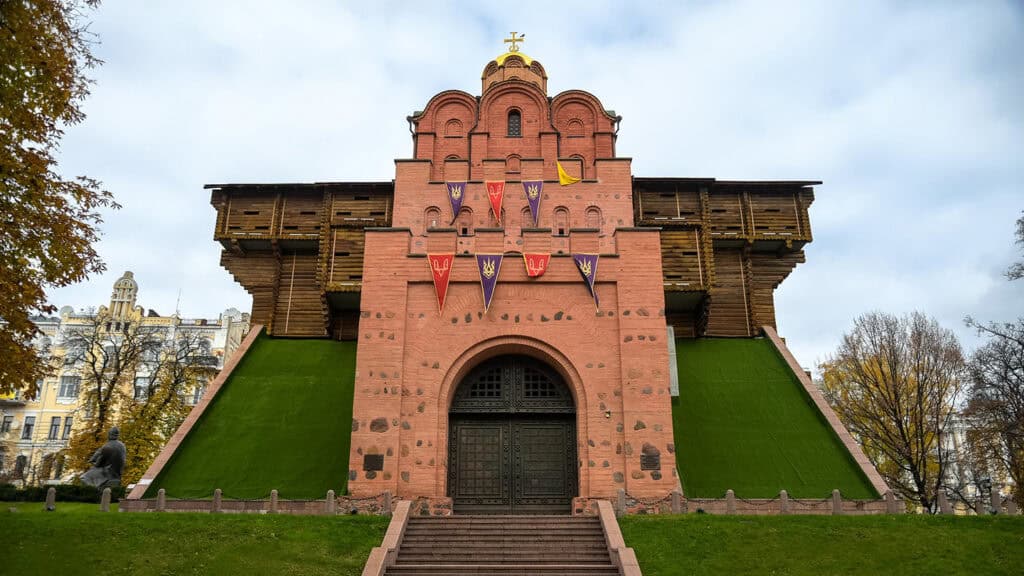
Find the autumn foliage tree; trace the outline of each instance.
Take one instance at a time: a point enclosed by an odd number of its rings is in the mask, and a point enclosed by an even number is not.
[[[856,318],[852,332],[845,334],[835,354],[820,366],[826,395],[842,422],[862,444],[867,455],[891,488],[926,511],[935,512],[937,492],[942,488],[952,459],[944,445],[945,436],[950,432],[956,406],[966,375],[965,362],[961,348],[954,334],[923,314],[917,312],[902,317],[875,312]]]
[[[67,178],[59,172],[55,155],[65,129],[85,119],[81,107],[92,83],[85,73],[100,63],[91,51],[96,39],[89,31],[85,14],[97,6],[99,0],[0,0],[0,359],[0,394],[22,389],[29,396],[36,394],[36,383],[50,368],[30,342],[39,333],[30,316],[55,310],[47,303],[45,291],[84,280],[89,275],[105,269],[94,248],[103,209],[118,208],[111,195],[96,180],[86,177]]]

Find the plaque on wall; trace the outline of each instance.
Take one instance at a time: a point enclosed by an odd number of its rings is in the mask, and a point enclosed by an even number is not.
[[[641,454],[640,458],[641,470],[660,470],[660,454]]]
[[[384,455],[380,454],[364,454],[363,471],[383,471]]]

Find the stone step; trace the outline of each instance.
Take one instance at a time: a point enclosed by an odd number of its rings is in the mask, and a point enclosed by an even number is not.
[[[603,555],[560,553],[553,552],[543,553],[511,552],[507,553],[478,551],[471,553],[458,554],[454,553],[437,553],[403,552],[399,550],[396,562],[403,564],[426,563],[471,564],[483,563],[494,564],[537,564],[541,565],[554,564],[604,565],[611,563],[610,557],[606,551]]]
[[[474,575],[519,576],[576,576],[591,575],[595,576],[618,575],[619,571],[616,567],[610,564],[606,566],[583,566],[572,564],[537,566],[533,565],[502,565],[488,564],[466,565],[438,564],[422,564],[414,566],[405,566],[396,564],[386,571],[386,576],[431,576],[451,574]]]
[[[402,541],[402,546],[437,546],[482,547],[500,545],[506,543],[512,543],[523,546],[547,545],[556,546],[572,545],[577,546],[606,546],[606,541],[602,536],[592,535],[553,539],[533,536],[525,537],[513,537],[497,535],[476,536],[470,539],[464,538],[441,539],[424,535],[412,537],[406,536]]]
[[[406,528],[406,535],[422,535],[438,537],[443,536],[503,535],[558,537],[567,537],[587,535],[604,535],[600,529],[582,528],[575,528],[571,527],[558,529],[544,528],[515,527],[493,528],[453,527],[439,527],[430,529],[415,527]]]

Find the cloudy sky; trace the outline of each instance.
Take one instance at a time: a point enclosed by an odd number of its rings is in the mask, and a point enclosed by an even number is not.
[[[110,271],[85,283],[51,293],[52,303],[80,307],[106,303],[114,279],[130,268],[140,283],[140,304],[164,314],[173,312],[179,295],[183,315],[214,317],[228,306],[247,310],[252,300],[219,265],[206,183],[391,180],[394,159],[412,155],[405,117],[441,90],[455,88],[478,94],[481,68],[500,52],[510,29],[527,34],[523,52],[543,62],[549,74],[549,93],[578,88],[588,90],[623,117],[617,153],[634,158],[634,175],[738,179],[823,179],[810,215],[816,241],[807,247],[807,259],[777,291],[780,331],[803,364],[810,366],[830,352],[857,315],[870,310],[927,312],[960,334],[968,350],[978,343],[961,318],[1009,320],[1024,314],[1024,281],[1008,282],[1001,274],[1020,253],[1013,244],[1014,223],[1024,206],[1024,8],[1013,2],[876,2],[764,1],[635,3],[586,1],[556,7],[553,2],[441,2],[217,1],[131,2],[107,0],[95,14],[92,27],[103,43],[95,50],[102,60],[84,123],[68,131],[61,152],[64,172],[99,177],[125,208],[106,215],[100,251]]]

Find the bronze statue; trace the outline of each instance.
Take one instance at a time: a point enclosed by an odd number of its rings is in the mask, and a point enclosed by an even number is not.
[[[100,489],[120,486],[121,475],[126,461],[126,447],[119,439],[119,431],[118,427],[113,427],[108,433],[108,442],[98,449],[89,460],[93,467],[80,476],[80,481],[84,484],[93,486]]]

